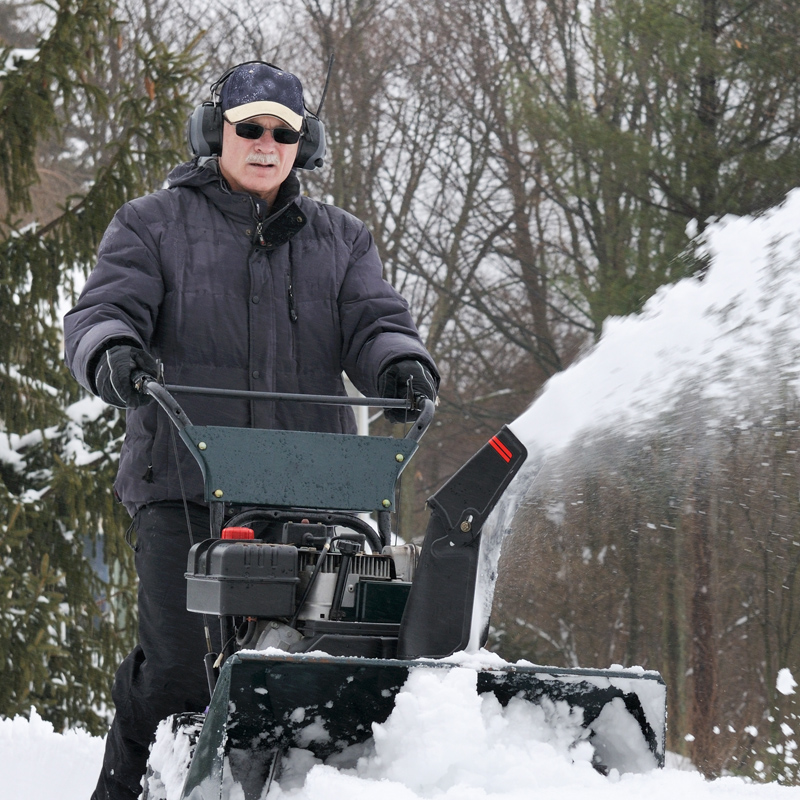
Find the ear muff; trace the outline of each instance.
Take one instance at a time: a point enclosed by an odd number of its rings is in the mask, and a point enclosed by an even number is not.
[[[222,136],[223,118],[220,106],[213,102],[205,102],[195,108],[188,121],[187,138],[192,154],[197,157],[207,157],[220,155],[222,147]]]
[[[293,168],[312,171],[323,166],[326,153],[326,140],[324,124],[317,117],[307,113],[304,119],[302,136]]]
[[[187,127],[187,141],[194,157],[206,157],[217,156],[221,155],[222,145],[223,117],[219,102],[219,92],[220,88],[234,71],[244,64],[259,63],[278,68],[268,62],[256,61],[249,61],[234,66],[225,71],[222,76],[213,83],[210,88],[212,100],[203,103],[195,108],[189,119]]]

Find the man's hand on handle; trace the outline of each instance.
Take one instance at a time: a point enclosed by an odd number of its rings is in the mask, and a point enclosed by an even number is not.
[[[390,364],[381,374],[378,379],[378,386],[381,397],[402,399],[422,396],[432,401],[436,401],[437,391],[437,381],[425,365],[414,359],[404,359]],[[384,411],[385,416],[391,423],[402,423],[414,421],[419,417],[419,410],[409,410],[401,408],[391,408]]]
[[[98,396],[108,404],[121,408],[135,408],[151,401],[151,397],[138,391],[132,380],[132,376],[142,372],[157,379],[159,370],[158,362],[148,353],[140,348],[127,345],[115,345],[106,350],[101,356],[95,371],[95,380]]]

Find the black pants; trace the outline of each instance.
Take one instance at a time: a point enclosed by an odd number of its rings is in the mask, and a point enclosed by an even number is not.
[[[209,696],[203,661],[206,648],[201,614],[187,612],[185,574],[190,543],[183,503],[164,502],[146,506],[137,513],[134,522],[137,537],[136,568],[138,576],[139,643],[122,663],[116,674],[112,691],[116,714],[108,735],[101,775],[91,800],[134,800],[139,796],[149,750],[158,722],[170,714],[187,711],[202,712],[208,706]],[[208,509],[190,504],[190,516],[195,542],[209,537]],[[219,647],[219,630],[215,617],[209,624],[215,649]]]

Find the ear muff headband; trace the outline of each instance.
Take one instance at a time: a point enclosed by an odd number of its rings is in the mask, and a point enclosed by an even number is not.
[[[203,103],[195,108],[189,118],[187,130],[188,143],[193,156],[200,158],[219,156],[222,150],[222,133],[224,121],[219,101],[220,89],[233,72],[241,66],[249,64],[263,64],[276,69],[281,69],[268,61],[253,60],[240,63],[230,68],[210,86],[211,100]],[[325,129],[321,120],[306,107],[299,146],[293,169],[314,170],[323,166],[326,153],[326,144]]]

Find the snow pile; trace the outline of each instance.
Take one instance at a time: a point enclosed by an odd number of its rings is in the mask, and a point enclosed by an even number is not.
[[[595,429],[635,433],[667,409],[689,386],[697,389],[702,400],[715,400],[719,409],[729,411],[757,392],[774,387],[777,374],[797,391],[800,365],[800,240],[800,190],[794,190],[780,206],[759,217],[726,218],[707,229],[703,245],[712,263],[704,280],[688,279],[659,290],[646,304],[641,314],[606,320],[601,339],[581,361],[550,379],[535,403],[509,427],[525,443],[548,452],[562,449],[580,434]]]
[[[0,718],[0,799],[7,800],[50,800],[57,797],[61,800],[88,800],[96,785],[102,759],[104,746],[103,740],[78,730],[70,730],[63,734],[56,733],[51,723],[44,721],[33,708],[29,720],[18,716],[12,720]]]
[[[593,748],[585,740],[586,733],[582,727],[582,711],[572,711],[566,703],[548,703],[538,706],[515,698],[503,709],[493,694],[477,695],[477,672],[467,668],[448,669],[417,669],[411,672],[405,688],[397,695],[395,709],[387,723],[374,727],[374,753],[359,760],[356,773],[363,778],[400,783],[422,796],[466,788],[506,793],[535,779],[531,771],[535,764],[539,783],[559,769],[552,766],[542,774],[541,765],[574,764],[578,774],[594,772],[591,766]],[[494,767],[490,773],[483,768],[488,762]]]
[[[280,785],[270,795],[271,800],[279,798],[365,797],[379,791],[384,798],[447,797],[512,797],[521,787],[556,785],[563,779],[563,769],[572,769],[590,783],[604,781],[591,767],[592,750],[581,727],[581,712],[571,712],[565,703],[539,706],[513,699],[504,710],[492,694],[478,696],[476,690],[477,672],[467,668],[414,670],[396,700],[395,710],[385,724],[375,726],[372,746],[351,769],[339,770],[315,763],[304,750],[291,752]],[[339,788],[329,795],[329,783]]]

